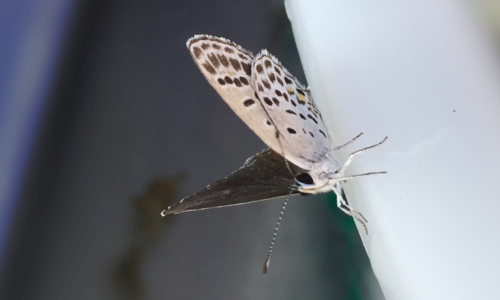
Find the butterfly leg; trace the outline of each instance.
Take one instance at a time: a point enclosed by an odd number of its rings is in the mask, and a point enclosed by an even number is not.
[[[353,142],[362,135],[363,135],[363,132],[362,132],[359,134],[351,140],[346,143],[335,148],[332,150],[335,151],[341,149],[350,144]]]
[[[342,188],[338,185],[334,186],[334,191],[337,196],[337,205],[339,209],[348,215],[359,221],[363,226],[365,229],[366,234],[369,235],[368,230],[366,223],[368,223],[368,222],[364,216],[359,212],[351,208],[348,204],[346,199],[345,198],[345,194]]]
[[[341,201],[337,201],[337,205],[339,209],[340,209],[345,213],[350,216],[359,221],[363,226],[367,235],[369,235],[368,229],[366,223],[368,222],[367,221],[362,214],[354,210],[348,206],[344,205]]]
[[[361,153],[367,150],[378,146],[382,144],[386,141],[388,137],[386,136],[382,141],[374,145],[367,147],[363,148],[352,153],[351,153],[339,172],[337,173],[341,173],[352,161],[352,157],[353,159],[354,155]]]

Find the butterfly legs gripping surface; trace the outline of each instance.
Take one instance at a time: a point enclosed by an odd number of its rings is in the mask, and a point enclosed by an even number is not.
[[[365,229],[366,234],[369,235],[368,229],[366,223],[369,223],[368,222],[364,216],[359,212],[355,210],[349,206],[345,197],[345,194],[342,188],[338,182],[334,187],[334,191],[337,197],[337,207],[345,213],[359,221],[362,224]]]
[[[348,180],[356,177],[363,176],[379,174],[384,174],[388,172],[383,171],[381,172],[372,172],[354,175],[338,178],[335,179],[338,180],[338,183],[334,185],[334,191],[337,196],[337,205],[343,212],[359,221],[364,227],[367,235],[369,234],[366,224],[368,222],[364,216],[360,213],[350,207],[347,202],[343,190],[340,186],[340,181],[344,180]],[[337,173],[341,174],[344,170],[351,162],[355,154],[361,153],[369,149],[379,146],[387,140],[386,136],[382,141],[374,145],[360,149],[350,154],[348,158],[342,167]],[[364,133],[360,133],[350,141],[334,149],[337,150],[342,148],[348,145],[360,137]]]

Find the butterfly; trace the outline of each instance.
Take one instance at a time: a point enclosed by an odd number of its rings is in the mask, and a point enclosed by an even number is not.
[[[386,141],[387,136],[379,143],[356,151],[350,154],[347,160],[341,163],[336,152],[361,137],[361,133],[343,145],[333,148],[331,139],[321,113],[312,98],[310,90],[302,85],[275,57],[263,49],[256,57],[249,51],[226,39],[207,35],[197,35],[188,40],[187,46],[196,64],[208,81],[229,106],[262,140],[270,148],[249,159],[238,171],[174,205],[163,211],[162,216],[190,211],[240,204],[273,198],[290,194],[313,194],[333,191],[337,196],[337,204],[340,209],[362,223],[368,233],[364,216],[349,206],[340,183],[359,176],[382,174],[387,172],[372,172],[354,175],[344,175],[345,170],[355,155],[380,145]]]

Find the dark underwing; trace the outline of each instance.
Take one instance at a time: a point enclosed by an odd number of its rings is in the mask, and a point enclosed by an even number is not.
[[[183,199],[162,212],[163,216],[170,214],[177,214],[185,212],[228,206],[238,205],[271,199],[289,195],[294,195],[300,193],[291,187],[295,184],[295,178],[293,174],[298,174],[305,171],[288,162],[291,169],[290,171],[283,157],[270,149],[266,149],[248,159],[241,168],[224,178],[219,180],[196,193]]]

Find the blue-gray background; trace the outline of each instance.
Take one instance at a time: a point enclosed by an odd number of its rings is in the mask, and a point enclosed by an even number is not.
[[[177,200],[234,171],[250,156],[265,148],[264,144],[238,119],[205,80],[193,62],[185,46],[186,40],[195,34],[204,33],[228,38],[256,53],[264,47],[277,56],[300,80],[305,81],[283,2],[258,0],[246,1],[164,1],[158,0],[136,1],[71,1],[4,1],[1,39],[5,41],[0,60],[4,67],[0,79],[0,118],[0,154],[4,153],[0,180],[3,186],[2,205],[0,299],[355,299],[377,297],[378,290],[352,221],[334,208],[332,196],[292,197],[284,217],[268,275],[262,275],[261,270],[282,202],[278,200],[229,208],[190,213],[162,219],[159,214],[167,201]]]

